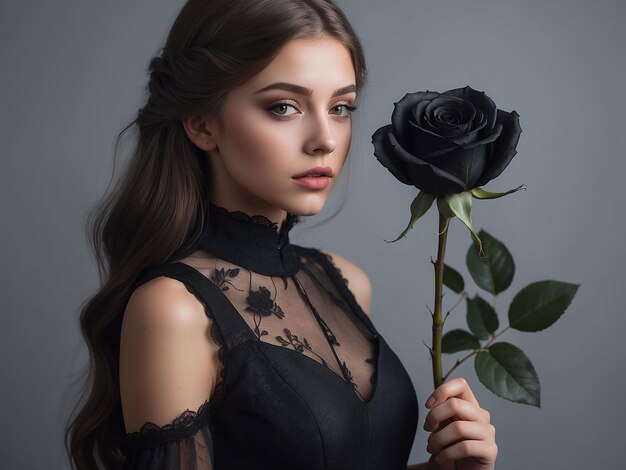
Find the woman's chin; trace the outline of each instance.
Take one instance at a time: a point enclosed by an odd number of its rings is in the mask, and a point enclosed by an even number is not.
[[[297,204],[290,209],[286,209],[290,212],[296,215],[303,216],[313,216],[319,213],[323,208],[326,202],[326,198],[316,197],[317,198],[312,198],[299,204]]]

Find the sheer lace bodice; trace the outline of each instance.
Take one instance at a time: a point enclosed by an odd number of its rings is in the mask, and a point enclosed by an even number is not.
[[[343,452],[361,444],[351,441],[359,437],[366,440],[375,423],[367,421],[383,408],[388,407],[386,419],[393,419],[395,412],[405,425],[387,422],[397,430],[390,434],[405,433],[392,446],[403,445],[403,451],[391,461],[401,461],[408,456],[417,420],[416,398],[405,371],[390,349],[387,356],[392,358],[396,376],[390,379],[403,385],[386,397],[378,398],[378,373],[382,348],[386,345],[354,296],[346,279],[329,254],[315,248],[307,248],[289,243],[289,231],[300,219],[289,212],[279,231],[273,222],[261,215],[250,215],[209,204],[205,228],[194,252],[172,263],[147,270],[137,281],[136,285],[161,275],[177,278],[202,303],[211,323],[211,338],[219,347],[219,368],[216,388],[200,409],[187,411],[167,428],[146,423],[141,431],[121,436],[120,447],[128,456],[125,468],[202,469],[242,468],[368,468],[377,457],[359,456],[355,461],[367,466],[318,466],[305,457],[311,450],[304,451],[295,442],[290,450],[275,448],[281,432],[291,434],[311,420],[316,424],[300,431],[312,438],[328,426],[328,436],[317,436],[323,441],[339,431],[338,451],[322,445],[318,458],[327,461],[334,452]],[[254,435],[257,458],[227,455],[229,450],[246,443],[240,452],[249,452],[253,429],[276,435],[261,437]],[[276,456],[289,457],[299,463],[275,463]],[[229,407],[239,411],[228,414]],[[384,406],[384,400],[395,402]]]

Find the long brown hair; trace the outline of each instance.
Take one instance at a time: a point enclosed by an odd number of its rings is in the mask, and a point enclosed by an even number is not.
[[[80,398],[73,409],[66,426],[64,444],[73,469],[112,469],[120,467],[123,457],[113,444],[112,435],[124,429],[119,386],[119,346],[121,321],[134,279],[145,268],[181,258],[192,250],[200,234],[208,199],[209,168],[206,155],[187,138],[180,118],[203,113],[222,118],[224,100],[229,90],[249,80],[266,67],[285,44],[294,39],[329,35],[341,41],[351,54],[358,91],[366,84],[365,59],[359,39],[341,10],[330,0],[189,0],[183,7],[172,26],[164,46],[149,64],[148,99],[133,121],[118,134],[116,144],[128,129],[136,130],[136,144],[119,179],[89,214],[87,236],[97,261],[101,288],[85,302],[80,315],[80,327],[89,349],[89,361],[84,370]]]

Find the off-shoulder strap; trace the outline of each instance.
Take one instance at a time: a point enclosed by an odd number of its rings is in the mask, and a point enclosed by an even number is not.
[[[255,338],[252,332],[236,309],[221,292],[217,286],[196,269],[182,262],[176,262],[146,269],[135,281],[133,289],[150,280],[160,276],[165,276],[179,280],[207,306],[210,314],[216,323],[220,333],[226,344],[232,346],[244,340]]]
[[[319,249],[310,247],[298,247],[303,250],[322,266],[341,294],[351,307],[351,310],[356,314],[359,319],[370,331],[372,335],[377,336],[378,332],[367,314],[364,312],[349,288],[347,279],[343,276],[340,270],[332,261],[330,257]]]

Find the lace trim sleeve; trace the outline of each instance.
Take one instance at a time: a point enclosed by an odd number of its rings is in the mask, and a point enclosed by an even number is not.
[[[171,423],[161,426],[148,421],[144,423],[139,431],[124,434],[116,438],[117,445],[124,455],[135,454],[139,452],[163,446],[180,441],[195,435],[201,428],[210,428],[209,403],[207,399],[196,411],[190,410],[186,410],[174,419]]]

